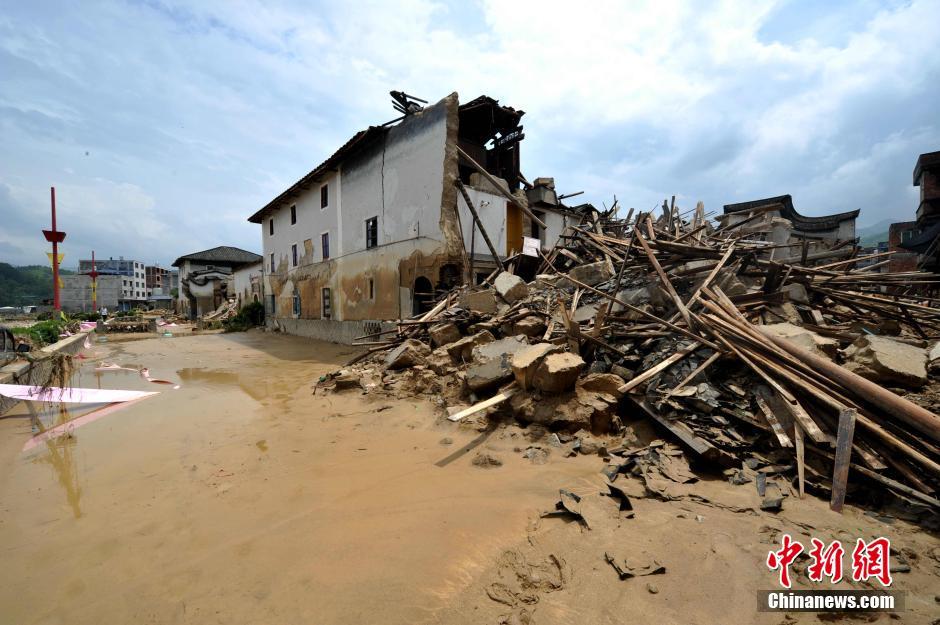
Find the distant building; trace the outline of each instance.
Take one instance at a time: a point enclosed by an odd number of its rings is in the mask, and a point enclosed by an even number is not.
[[[923,269],[931,271],[940,271],[940,151],[921,154],[915,164],[913,175],[913,186],[920,186],[920,199],[916,213],[915,226],[908,230],[909,234],[899,245],[906,250],[919,255],[918,266]]]
[[[177,312],[193,319],[203,316],[213,311],[230,298],[237,298],[237,289],[250,283],[250,277],[253,271],[260,276],[262,256],[236,247],[222,246],[178,257],[172,265],[179,269],[179,288],[177,300]],[[237,286],[234,282],[235,273],[239,274]]]
[[[735,233],[744,234],[769,242],[768,258],[781,261],[795,261],[803,259],[822,259],[850,254],[856,240],[856,220],[859,210],[814,217],[802,215],[795,210],[791,195],[785,195],[763,199],[725,205],[723,214],[718,219],[722,228],[738,228]]]
[[[96,297],[94,301],[92,295],[92,276],[80,273],[60,276],[62,286],[60,290],[60,301],[63,312],[92,312],[105,308],[112,312],[130,307],[130,301],[123,299],[127,278],[121,275],[111,274],[98,275],[96,289]]]
[[[848,241],[856,238],[855,221],[861,211],[857,210],[821,216],[805,216],[795,211],[791,195],[785,195],[735,204],[724,205],[723,225],[732,225],[758,213],[762,213],[770,217],[776,217],[788,220],[792,226],[791,236],[815,240],[826,239],[832,241]]]
[[[99,275],[99,279],[104,276],[121,276],[119,302],[116,307],[122,310],[145,306],[148,298],[144,263],[134,260],[128,260],[121,257],[117,259],[112,258],[106,259],[95,259],[94,264],[95,268]],[[88,274],[92,269],[92,260],[79,260],[79,274]]]
[[[912,241],[918,231],[916,221],[894,223],[889,226],[887,251],[895,252],[890,258],[888,271],[894,273],[916,271],[918,262],[919,254],[903,247]]]

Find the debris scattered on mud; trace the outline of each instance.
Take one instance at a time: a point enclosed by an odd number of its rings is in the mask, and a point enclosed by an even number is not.
[[[455,288],[420,316],[400,322],[397,334],[370,335],[368,350],[318,385],[322,389],[432,398],[447,418],[482,431],[493,421],[511,420],[550,432],[556,442],[519,451],[535,464],[543,461],[548,446],[560,447],[560,454],[600,455],[609,465],[604,472],[613,483],[624,472],[639,477],[654,496],[669,498],[676,485],[695,484],[697,470],[723,474],[731,485],[758,484],[761,510],[780,511],[788,498],[808,493],[828,499],[837,512],[845,499],[872,507],[898,503],[927,524],[940,506],[938,387],[930,373],[940,356],[940,312],[930,295],[939,277],[925,272],[873,272],[870,263],[884,254],[860,256],[853,241],[821,240],[809,244],[789,232],[786,220],[764,218],[760,209],[713,227],[700,209],[686,217],[667,204],[659,217],[643,212],[617,220],[615,211],[593,212],[587,221],[568,229],[547,256],[515,255],[480,286]],[[637,449],[636,426],[650,422],[671,443]]]

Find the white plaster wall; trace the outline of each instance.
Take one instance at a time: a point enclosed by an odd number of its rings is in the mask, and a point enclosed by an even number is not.
[[[441,241],[440,220],[446,134],[446,109],[442,106],[436,106],[388,130],[386,137],[345,163],[342,172],[343,205],[342,210],[342,236],[344,255],[366,251],[365,220],[377,216],[379,246],[420,236]]]
[[[507,201],[503,196],[494,194],[468,186],[465,186],[484,227],[498,254],[503,258],[506,253],[506,209]],[[475,226],[472,214],[467,207],[462,194],[458,193],[458,206],[465,245],[469,253],[473,236],[473,246],[474,254],[490,254],[485,241]]]
[[[339,170],[323,181],[330,186],[330,205],[324,209],[320,208],[320,185],[315,185],[284,204],[264,219],[261,225],[264,273],[271,273],[270,256],[274,252],[276,269],[286,265],[288,276],[293,269],[291,245],[298,245],[298,266],[303,264],[304,240],[309,238],[313,244],[313,262],[322,262],[321,233],[330,232],[330,259],[366,251],[365,219],[378,217],[378,246],[423,236],[441,241],[439,225],[446,135],[446,109],[440,106],[390,129],[386,137],[348,160]],[[297,224],[290,224],[290,204],[297,205]],[[274,219],[274,235],[269,234],[269,219]]]
[[[262,263],[258,263],[245,266],[233,271],[232,284],[234,291],[229,293],[230,296],[234,295],[241,297],[246,293],[250,293],[251,287],[251,278],[254,276],[262,276]],[[242,300],[241,304],[244,305],[250,302]]]
[[[501,256],[506,255],[506,209],[507,201],[502,195],[498,195],[472,187],[466,186],[468,193],[492,242]],[[544,249],[551,249],[556,243],[566,227],[578,221],[569,217],[563,213],[539,209],[544,213],[543,220],[546,224]],[[466,249],[471,250],[471,234],[475,228],[473,218],[463,198],[462,194],[458,194],[458,204]],[[474,254],[490,254],[485,242],[477,229],[475,235]],[[523,232],[524,236],[529,236],[529,232]]]
[[[302,263],[301,258],[304,253],[304,239],[310,239],[313,244],[313,262],[322,261],[321,234],[328,231],[330,235],[330,257],[334,258],[342,254],[342,245],[339,233],[339,216],[342,210],[341,185],[341,174],[335,173],[326,177],[322,183],[313,185],[309,190],[302,191],[300,195],[288,201],[272,214],[265,218],[261,226],[264,272],[270,274],[270,254],[274,252],[276,268],[283,262],[288,273],[293,270],[291,247],[295,243],[298,247],[298,266]],[[321,188],[324,183],[329,186],[329,206],[321,209]],[[290,207],[293,203],[297,206],[297,223],[292,225],[290,221]],[[274,235],[269,235],[269,219],[274,219]]]
[[[549,249],[554,247],[567,226],[572,225],[577,225],[580,221],[579,219],[559,212],[545,211],[543,219],[546,225],[545,233],[544,248]]]

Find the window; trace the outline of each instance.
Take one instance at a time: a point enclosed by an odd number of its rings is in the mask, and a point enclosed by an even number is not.
[[[276,311],[276,298],[273,294],[267,296],[268,310],[267,308],[266,313],[273,317]]]
[[[295,317],[299,317],[301,313],[301,300],[298,289],[295,287],[293,294],[293,302],[292,300],[293,308],[293,314]]]
[[[374,299],[375,295],[374,286],[374,279],[370,278],[369,281],[369,299]]]
[[[298,253],[297,244],[292,244],[291,248],[292,254],[292,266],[297,268],[298,264]]]
[[[330,257],[329,240],[329,233],[322,233],[321,236],[321,247],[322,259],[325,260]]]
[[[290,208],[290,221],[291,225],[295,225],[297,220],[296,215],[296,205],[291,205]]]
[[[328,184],[322,185],[320,190],[321,194],[321,210],[327,207],[329,203],[329,193]]]
[[[274,222],[273,218],[269,218],[269,235],[274,235]]]
[[[373,217],[365,221],[366,231],[366,249],[377,247],[377,217]]]
[[[322,295],[322,312],[321,317],[324,319],[331,319],[331,291],[329,287],[325,287],[321,289]]]
[[[276,271],[274,253],[270,253],[270,269],[271,273],[275,273]]]

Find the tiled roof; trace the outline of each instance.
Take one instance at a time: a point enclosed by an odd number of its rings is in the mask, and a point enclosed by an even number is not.
[[[724,205],[724,214],[740,212],[746,212],[766,206],[778,205],[782,217],[791,221],[795,229],[806,232],[818,232],[837,228],[840,222],[857,218],[861,210],[857,210],[815,217],[802,215],[794,209],[791,195],[785,195],[734,204]]]
[[[171,265],[175,267],[180,267],[184,261],[198,261],[223,265],[235,266],[260,262],[262,259],[261,255],[238,248],[227,246],[220,246],[213,248],[182,256],[176,259]]]

